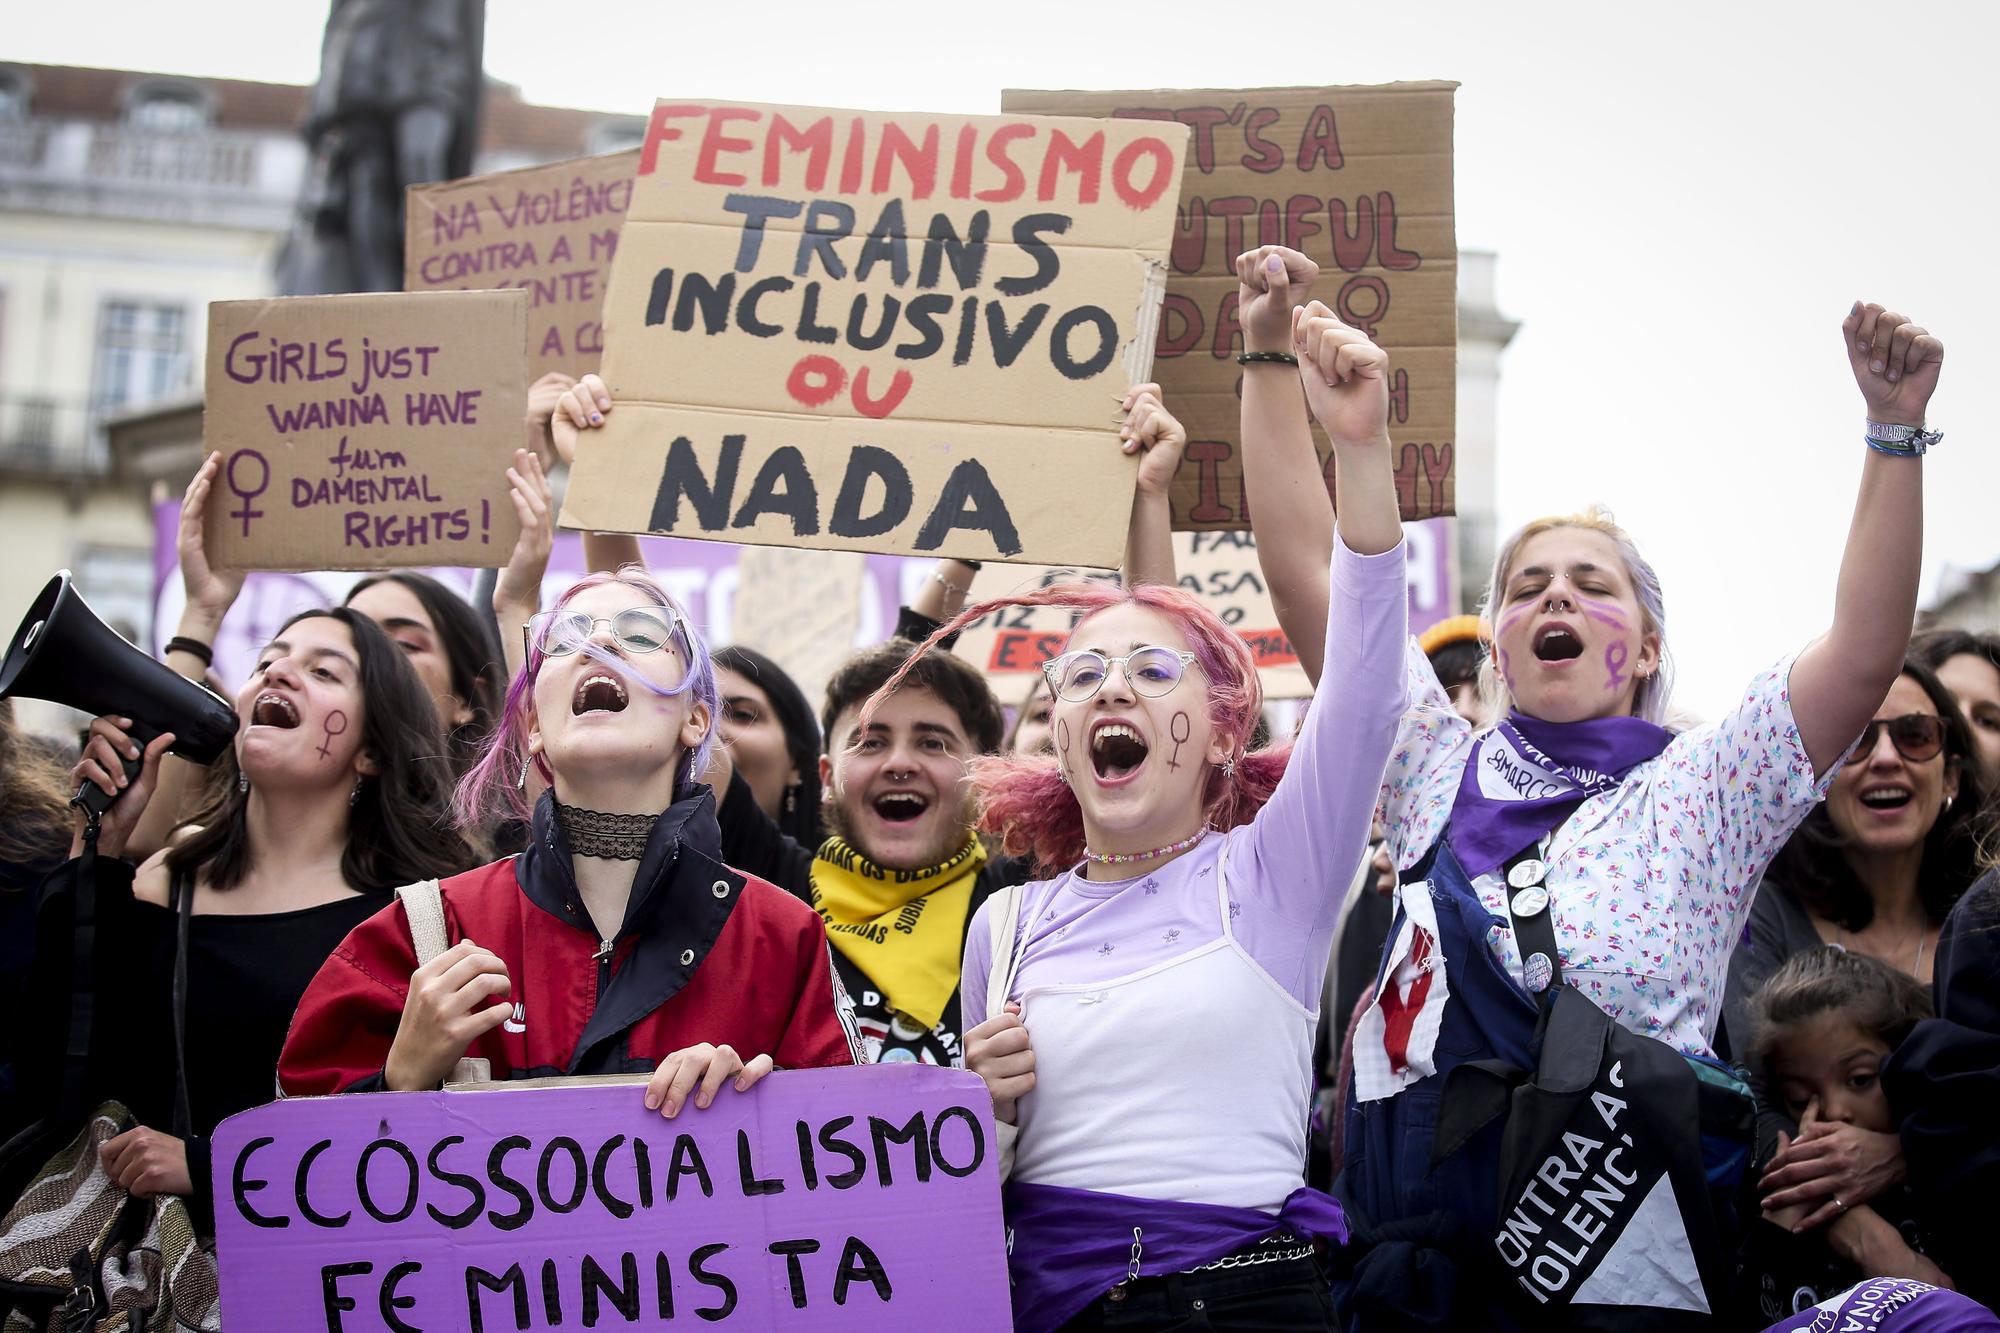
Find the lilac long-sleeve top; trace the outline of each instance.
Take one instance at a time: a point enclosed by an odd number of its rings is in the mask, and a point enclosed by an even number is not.
[[[1084,878],[1079,869],[1023,887],[1011,998],[1021,1002],[1037,1063],[1037,1085],[1020,1103],[1015,1179],[1128,1195],[1257,1208],[1274,1213],[1302,1176],[1318,1000],[1341,901],[1367,843],[1375,800],[1408,694],[1402,663],[1408,631],[1404,548],[1362,557],[1335,539],[1323,676],[1280,784],[1252,823],[1215,835],[1148,876],[1112,881]],[[992,954],[989,902],[971,924],[963,963],[962,1000],[968,1024],[985,1016]]]

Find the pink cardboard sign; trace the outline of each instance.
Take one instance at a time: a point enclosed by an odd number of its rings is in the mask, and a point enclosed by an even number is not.
[[[692,1326],[730,1329],[1007,1330],[1011,1317],[990,1099],[976,1074],[910,1065],[775,1073],[746,1095],[724,1090],[712,1106],[668,1119],[644,1109],[637,1085],[600,1085],[345,1096],[283,1100],[230,1117],[214,1134],[214,1180],[222,1308],[228,1327],[346,1332]]]

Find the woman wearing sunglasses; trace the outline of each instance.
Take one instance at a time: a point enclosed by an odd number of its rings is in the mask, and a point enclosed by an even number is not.
[[[1752,909],[1746,937],[1731,959],[1725,1002],[1725,1029],[1739,1054],[1750,1034],[1749,1006],[1767,979],[1794,955],[1829,944],[1870,956],[1925,983],[1931,982],[1939,932],[1949,911],[1980,873],[1979,832],[1985,792],[1975,742],[1953,696],[1931,668],[1912,655],[1825,795],[1777,855]],[[1807,1206],[1801,1225],[1805,1230],[1832,1221],[1903,1181],[1904,1171],[1899,1137],[1825,1119],[1801,1133],[1780,1108],[1783,1103],[1760,1087],[1760,1157],[1785,1144],[1766,1167],[1759,1186],[1766,1212]]]
[[[485,1061],[490,1078],[649,1072],[644,1103],[671,1118],[689,1101],[706,1108],[726,1081],[742,1092],[774,1068],[848,1064],[855,1058],[821,923],[813,912],[783,891],[721,864],[713,793],[698,781],[715,738],[717,692],[709,652],[669,594],[641,571],[584,578],[525,627],[527,659],[509,691],[492,749],[458,788],[459,815],[468,822],[504,812],[533,822],[525,852],[441,883],[445,950],[427,961],[418,956],[406,899],[358,926],[328,961],[303,999],[280,1061],[280,1085],[289,1094],[436,1088],[463,1058]],[[530,813],[524,793],[530,768],[549,785]]]
[[[1065,650],[1046,665],[1052,752],[980,759],[971,767],[982,827],[1051,876],[982,904],[968,932],[960,992],[966,1017],[986,1016],[967,1036],[967,1067],[983,1076],[1015,1153],[1006,1197],[1016,1328],[1329,1328],[1332,1311],[1316,1252],[1344,1234],[1334,1201],[1303,1186],[1316,1012],[1340,899],[1366,844],[1374,796],[1406,693],[1399,665],[1407,632],[1403,553],[1386,424],[1385,353],[1319,305],[1299,313],[1294,348],[1301,365],[1261,368],[1301,379],[1332,439],[1343,513],[1331,560],[1326,673],[1293,749],[1250,751],[1262,694],[1247,644],[1193,595],[1174,586],[1068,583],[969,608],[910,659],[965,622],[1009,606],[1059,606],[1077,613]],[[871,711],[897,687],[896,677],[868,702]]]

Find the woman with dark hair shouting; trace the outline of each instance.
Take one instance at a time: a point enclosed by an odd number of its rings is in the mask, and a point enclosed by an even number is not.
[[[1337,1206],[1303,1184],[1316,1012],[1340,899],[1367,842],[1374,796],[1405,697],[1400,665],[1406,633],[1404,561],[1387,437],[1386,355],[1317,304],[1298,314],[1293,345],[1312,406],[1332,438],[1344,513],[1329,563],[1325,677],[1293,749],[1249,751],[1262,696],[1248,645],[1194,596],[1176,587],[1062,584],[966,609],[960,623],[1010,605],[1064,606],[1080,617],[1060,654],[1046,665],[1055,753],[978,759],[972,769],[984,827],[1053,876],[991,898],[970,927],[962,980],[964,1014],[986,1016],[967,1036],[967,1066],[985,1078],[1000,1122],[1018,1131],[1006,1201],[1018,1328],[1180,1328],[1190,1317],[1213,1329],[1331,1327],[1332,1313],[1318,1251],[1344,1234]],[[1141,495],[1165,527],[1166,493]]]
[[[435,885],[414,885],[340,944],[302,1000],[279,1065],[286,1093],[434,1089],[466,1059],[483,1063],[486,1078],[565,1074],[651,1073],[645,1103],[671,1117],[689,1100],[706,1107],[726,1080],[743,1091],[774,1068],[850,1064],[854,1054],[819,917],[781,890],[722,865],[713,792],[699,781],[715,738],[717,691],[709,651],[668,592],[641,571],[586,577],[526,626],[527,665],[511,686],[492,749],[459,788],[458,811],[469,823],[501,812],[533,820],[526,851]],[[530,814],[523,792],[531,769],[550,785]]]
[[[347,932],[381,908],[395,885],[464,869],[475,858],[449,824],[449,767],[435,753],[432,702],[402,653],[369,618],[346,608],[305,612],[284,624],[235,700],[240,729],[205,810],[136,871],[117,858],[151,795],[169,733],[146,747],[141,773],[127,785],[119,757],[140,757],[120,718],[98,718],[75,776],[120,796],[103,817],[96,865],[99,956],[90,1078],[95,1093],[124,1100],[142,1125],[107,1144],[104,1163],[114,1182],[137,1195],[184,1194],[198,1219],[209,1207],[207,1136],[222,1118],[271,1099],[286,1025],[308,983]],[[54,1004],[67,995],[72,871],[52,880],[38,930],[39,995]],[[186,908],[185,1058],[176,1062],[172,991],[181,909]],[[188,1123],[173,1134],[177,1083],[186,1086]]]

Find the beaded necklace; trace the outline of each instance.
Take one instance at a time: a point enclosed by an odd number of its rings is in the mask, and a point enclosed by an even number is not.
[[[1211,826],[1206,825],[1189,837],[1157,849],[1138,853],[1117,853],[1107,854],[1094,852],[1086,848],[1084,855],[1085,860],[1092,863],[1106,865],[1126,864],[1175,855],[1195,846],[1211,831]]]

